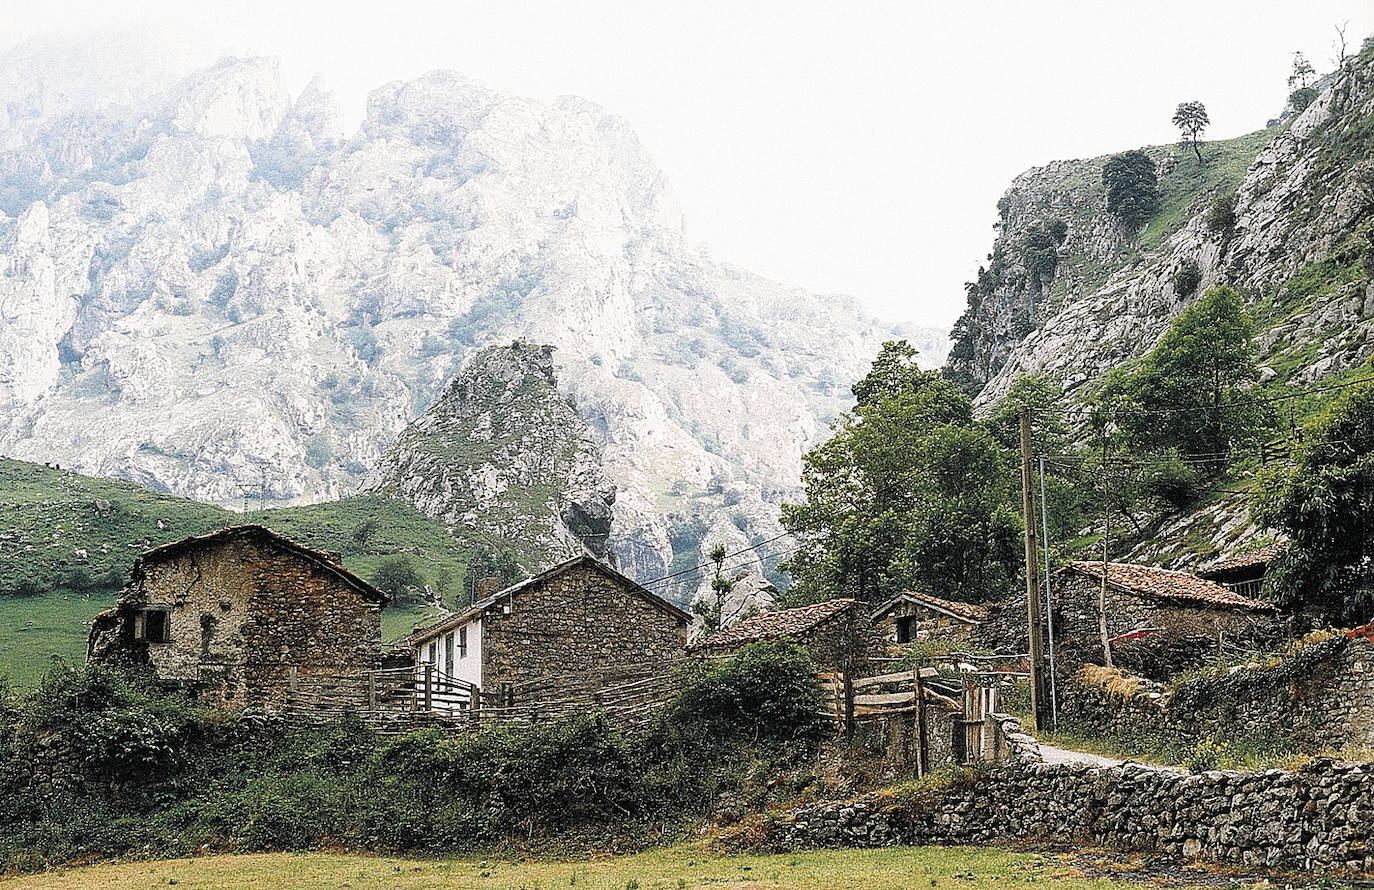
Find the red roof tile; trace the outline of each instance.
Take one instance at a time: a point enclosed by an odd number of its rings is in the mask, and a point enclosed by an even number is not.
[[[723,630],[715,632],[689,647],[695,649],[725,647],[732,648],[759,641],[776,639],[804,633],[850,608],[856,601],[852,599],[837,599],[821,603],[792,609],[764,612],[741,621]]]
[[[1273,611],[1274,607],[1270,604],[1244,597],[1215,582],[1205,580],[1189,573],[1142,565],[1108,562],[1107,581],[1115,586],[1158,599],[1192,603],[1221,608],[1235,608],[1266,611]],[[1065,570],[1073,570],[1100,580],[1102,576],[1102,563],[1094,561],[1070,562]]]
[[[963,620],[971,622],[980,622],[987,619],[989,612],[985,607],[968,603],[947,600],[923,593],[906,590],[874,612],[872,616],[875,620],[885,614],[894,606],[901,602],[907,602],[945,612]]]

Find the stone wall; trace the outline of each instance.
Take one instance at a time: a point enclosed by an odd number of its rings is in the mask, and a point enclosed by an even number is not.
[[[796,641],[806,649],[818,668],[845,671],[857,678],[872,673],[873,659],[887,656],[888,650],[881,632],[855,605],[795,636]]]
[[[629,583],[600,570],[588,559],[515,592],[510,598],[487,609],[482,616],[483,688],[495,691],[503,684],[551,676],[581,677],[616,668],[628,674],[665,672],[686,653],[687,620],[648,599]]]
[[[1126,692],[1132,678],[1105,684],[1102,670],[1085,670],[1068,683],[1060,685],[1060,721],[1098,733],[1134,736],[1187,747],[1202,739],[1282,740],[1306,753],[1357,747],[1374,747],[1374,644],[1362,637],[1351,639],[1339,638],[1315,644],[1276,665],[1243,669],[1220,677],[1187,679],[1174,689],[1139,679],[1134,691]]]
[[[912,641],[935,640],[966,648],[972,644],[977,622],[971,622],[920,604],[908,602],[897,602],[880,620],[873,622],[877,631],[889,645],[897,645],[898,632],[897,623],[899,619],[914,618]]]
[[[235,705],[277,703],[289,694],[292,680],[356,675],[380,665],[382,599],[367,596],[328,567],[275,545],[268,537],[247,532],[208,539],[138,565],[116,613],[97,627],[90,648],[94,660],[148,664],[160,680],[200,690],[205,697]],[[147,643],[132,639],[132,617],[137,610],[150,605],[171,605],[170,643]]]
[[[816,847],[869,847],[899,844],[977,844],[1029,838],[1079,841],[1231,864],[1293,869],[1374,871],[1374,764],[1346,765],[1318,758],[1296,772],[1277,770],[1253,772],[1218,771],[1194,774],[1133,764],[1099,767],[1073,763],[1044,763],[1037,746],[1012,718],[997,718],[1007,758],[1002,764],[969,770],[945,786],[906,794],[882,792],[804,807],[774,819],[766,828],[766,846],[783,850]]]

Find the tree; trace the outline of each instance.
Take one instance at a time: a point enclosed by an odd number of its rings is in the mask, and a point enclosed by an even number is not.
[[[783,525],[798,537],[800,548],[782,568],[796,580],[788,598],[796,604],[844,596],[876,603],[910,587],[942,591],[941,596],[971,599],[1001,596],[1020,570],[1019,515],[1008,506],[1016,501],[1009,458],[984,426],[973,421],[970,397],[944,375],[914,368],[914,350],[902,340],[885,344],[868,375],[853,388],[859,403],[832,426],[835,435],[803,457],[804,501],[783,506]]]
[[[1103,183],[1106,190],[1107,209],[1118,216],[1128,227],[1135,228],[1144,224],[1153,216],[1159,205],[1160,195],[1155,164],[1145,152],[1138,150],[1131,150],[1108,159],[1103,168]]]
[[[726,599],[733,588],[734,584],[723,576],[723,563],[727,555],[724,545],[718,544],[708,553],[708,558],[715,566],[714,576],[711,580],[712,600],[698,599],[692,603],[693,611],[701,618],[703,632],[708,633],[721,629],[725,619],[724,609]]]
[[[423,586],[423,581],[409,556],[403,555],[396,555],[383,560],[378,566],[372,578],[373,585],[393,598],[400,598]]]
[[[1366,383],[1345,392],[1306,430],[1292,469],[1271,470],[1258,488],[1253,506],[1255,518],[1263,525],[1287,535],[1291,544],[1265,582],[1270,595],[1285,605],[1316,607],[1333,623],[1362,623],[1369,620],[1374,606],[1374,563],[1370,540],[1374,534],[1374,446],[1368,431],[1374,428],[1374,384]]]
[[[1311,87],[1316,77],[1316,71],[1302,52],[1298,51],[1293,54],[1291,73],[1287,81],[1290,91],[1293,90]]]
[[[1254,406],[1234,404],[1243,400],[1245,387],[1258,378],[1252,323],[1246,315],[1239,293],[1222,285],[1209,290],[1176,319],[1159,343],[1137,368],[1113,373],[1105,384],[1100,397],[1109,414],[1115,417],[1131,449],[1161,451],[1176,447],[1185,457],[1204,458],[1219,472],[1234,444],[1262,428],[1267,416]]]
[[[1204,105],[1198,100],[1179,103],[1172,119],[1173,124],[1180,130],[1182,141],[1190,141],[1200,164],[1203,159],[1200,151],[1199,140],[1201,135],[1211,123]]]

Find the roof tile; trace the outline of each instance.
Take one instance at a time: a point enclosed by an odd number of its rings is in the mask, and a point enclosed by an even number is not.
[[[1133,564],[1108,562],[1107,580],[1114,585],[1157,599],[1186,602],[1221,608],[1237,608],[1261,611],[1274,611],[1274,605],[1239,595],[1219,584],[1185,572]],[[1067,568],[1100,580],[1102,576],[1102,563],[1095,561],[1070,562]]]
[[[723,630],[716,632],[693,644],[692,649],[740,646],[752,642],[775,639],[804,633],[850,608],[856,601],[852,599],[836,599],[816,604],[790,609],[764,612],[741,621]]]

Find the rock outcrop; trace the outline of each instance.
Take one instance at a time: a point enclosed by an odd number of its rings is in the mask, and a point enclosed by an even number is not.
[[[406,425],[436,399],[457,370],[481,348],[518,339],[555,346],[560,386],[575,396],[619,492],[611,547],[625,570],[642,579],[664,574],[685,517],[703,514],[730,521],[751,541],[775,532],[778,503],[796,489],[802,452],[821,438],[885,338],[913,334],[934,363],[942,359],[939,340],[868,319],[849,298],[813,295],[717,262],[685,238],[676,204],[662,176],[624,122],[580,98],[544,103],[499,93],[444,71],[377,89],[355,134],[339,137],[328,93],[317,82],[293,98],[270,59],[232,58],[147,93],[128,85],[70,88],[54,81],[0,105],[8,125],[0,139],[0,451],[222,504],[319,502],[352,493]],[[43,63],[42,49],[27,48],[21,62],[47,78],[81,70]],[[17,62],[0,58],[0,88],[18,89],[32,82],[12,75]]]
[[[517,343],[504,347],[490,347],[477,354],[431,408],[407,426],[364,483],[367,491],[405,501],[457,531],[459,527],[498,539],[522,554],[535,554],[546,564],[590,552],[599,558],[606,558],[615,498],[615,486],[606,476],[589,427],[558,389],[552,347]]]

